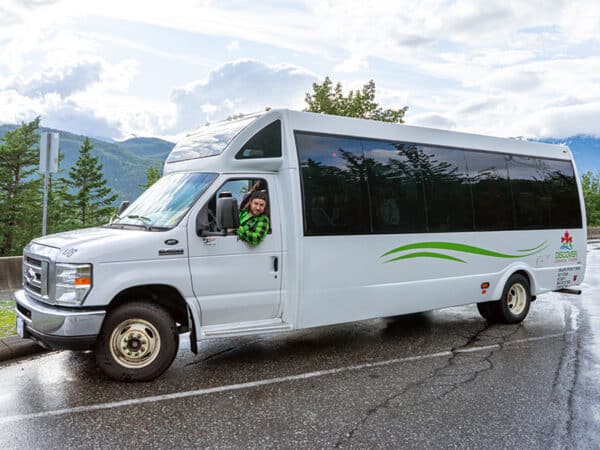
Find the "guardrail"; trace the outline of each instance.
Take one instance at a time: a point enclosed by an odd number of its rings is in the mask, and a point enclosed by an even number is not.
[[[0,290],[15,290],[20,288],[22,284],[22,256],[15,256],[13,257],[0,257]]]

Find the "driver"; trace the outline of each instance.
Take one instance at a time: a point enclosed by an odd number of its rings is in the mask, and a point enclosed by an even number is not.
[[[257,245],[264,239],[268,232],[270,225],[268,214],[267,196],[265,191],[253,191],[247,204],[241,209],[240,218],[240,224],[237,230],[237,236],[242,240],[253,246]]]

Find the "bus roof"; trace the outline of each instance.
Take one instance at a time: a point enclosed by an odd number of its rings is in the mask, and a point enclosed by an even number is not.
[[[231,144],[241,140],[247,140],[262,127],[278,119],[282,121],[282,129],[285,136],[292,137],[294,132],[302,132],[399,142],[454,148],[514,154],[568,160],[572,160],[572,153],[566,146],[547,144],[512,138],[504,138],[371,120],[282,109],[276,109],[254,114],[238,115],[227,120],[205,125],[191,132],[174,147],[165,164],[165,169],[169,166],[168,172],[175,170],[240,170],[244,168],[251,170],[274,170],[276,167],[260,169],[261,160],[241,161],[234,161],[228,150]],[[287,167],[296,166],[297,162],[295,155],[283,154]]]

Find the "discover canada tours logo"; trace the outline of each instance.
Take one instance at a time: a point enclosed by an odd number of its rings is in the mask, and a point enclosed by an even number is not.
[[[555,252],[555,258],[556,262],[573,261],[577,259],[578,251],[573,249],[573,236],[566,230],[564,234],[561,238],[561,244],[559,250]]]

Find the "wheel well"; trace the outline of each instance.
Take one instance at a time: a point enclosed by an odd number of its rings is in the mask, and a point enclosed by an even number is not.
[[[513,274],[519,274],[523,276],[528,280],[530,287],[530,293],[532,300],[535,300],[536,297],[533,294],[534,289],[533,282],[533,281],[529,273],[523,270],[519,270],[515,272]]]
[[[187,304],[177,289],[171,286],[165,285],[144,285],[129,288],[122,291],[114,297],[109,306],[109,311],[114,309],[123,304],[135,301],[145,301],[160,305],[169,313],[178,324],[179,331],[184,332],[189,331],[188,322],[188,315]]]

